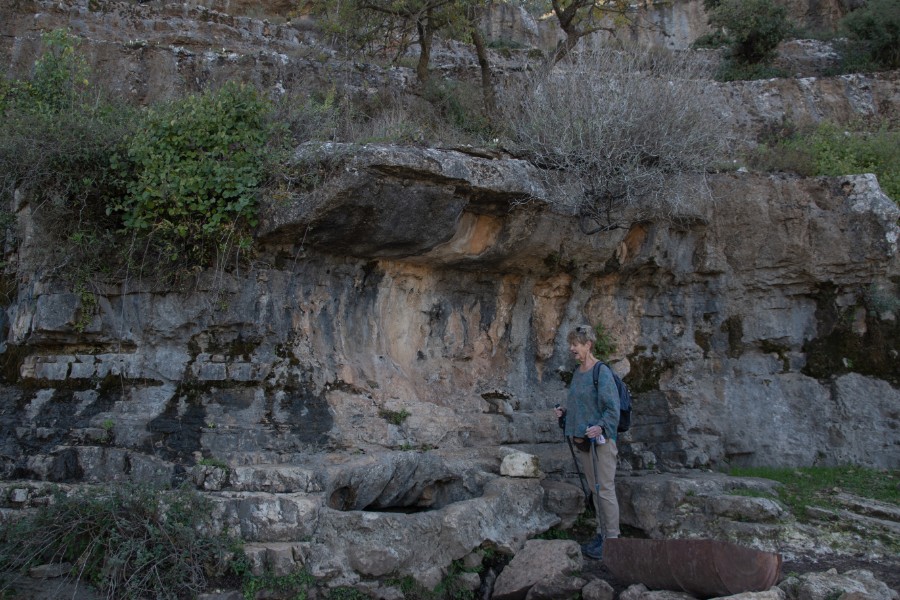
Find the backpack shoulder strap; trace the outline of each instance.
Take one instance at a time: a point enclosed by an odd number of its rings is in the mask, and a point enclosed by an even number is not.
[[[598,360],[592,368],[593,382],[595,390],[599,389],[599,374],[600,368],[604,363]]]

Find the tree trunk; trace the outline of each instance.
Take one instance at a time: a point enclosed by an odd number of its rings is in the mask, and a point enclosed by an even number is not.
[[[430,73],[429,69],[431,48],[433,37],[433,30],[431,26],[430,11],[427,12],[425,17],[417,22],[417,26],[420,48],[420,54],[416,69],[417,78],[420,85],[423,86],[428,82]]]
[[[485,109],[489,119],[492,119],[496,109],[496,105],[495,92],[493,87],[491,70],[483,37],[477,23],[477,19],[473,18],[470,21],[472,30],[471,35],[476,52],[481,74],[481,83],[484,101]]]
[[[553,54],[550,62],[551,66],[559,62],[567,56],[577,45],[583,34],[577,28],[573,28],[570,30],[564,30],[566,37],[565,39],[559,41]]]

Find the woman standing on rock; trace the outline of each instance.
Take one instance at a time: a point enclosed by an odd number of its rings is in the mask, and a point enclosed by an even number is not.
[[[578,363],[569,386],[566,407],[556,407],[556,418],[565,417],[565,434],[578,450],[576,454],[590,486],[597,517],[597,536],[582,547],[583,553],[590,558],[601,559],[604,538],[619,538],[619,511],[614,482],[617,458],[617,431],[619,419],[619,395],[609,367],[599,362],[592,354],[597,335],[592,327],[580,324],[568,333],[569,350]]]

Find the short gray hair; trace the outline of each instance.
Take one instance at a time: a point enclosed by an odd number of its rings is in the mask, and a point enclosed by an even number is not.
[[[567,336],[567,341],[570,343],[577,343],[581,344],[588,343],[592,345],[595,343],[597,338],[595,329],[589,325],[579,325],[570,330]]]

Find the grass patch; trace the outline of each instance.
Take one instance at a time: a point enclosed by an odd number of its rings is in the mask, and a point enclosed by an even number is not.
[[[900,470],[877,470],[854,466],[818,467],[784,468],[766,467],[734,468],[729,470],[730,475],[740,477],[757,477],[777,481],[783,484],[778,493],[778,499],[790,508],[796,517],[802,520],[807,517],[807,508],[814,506],[826,508],[835,508],[840,505],[834,500],[835,493],[844,492],[866,498],[888,503],[900,505]]]
[[[229,467],[228,463],[220,459],[204,457],[199,460],[197,464],[201,466],[207,466],[219,468],[224,469],[228,469]]]
[[[873,173],[877,176],[882,190],[896,202],[900,202],[900,130],[890,124],[883,124],[873,127],[841,125],[825,121],[812,129],[799,128],[789,132],[789,137],[778,140],[771,144],[761,144],[750,158],[749,163],[758,170],[792,172],[805,176],[838,176],[854,174]]]
[[[285,575],[275,575],[268,571],[261,575],[253,575],[246,564],[242,561],[241,566],[243,570],[240,574],[242,578],[241,588],[244,600],[252,600],[258,597],[289,597],[304,600],[308,597],[309,589],[315,582],[314,578],[307,570],[299,570],[293,573]],[[334,596],[343,600],[350,600],[349,596]]]
[[[82,490],[68,495],[60,491],[53,496],[52,502],[4,529],[0,534],[0,571],[24,571],[40,564],[57,563],[71,566],[70,579],[88,582],[110,598],[170,598],[193,597],[206,590],[210,579],[227,575],[233,568],[232,558],[239,552],[239,542],[231,537],[206,533],[203,528],[210,524],[211,502],[189,488],[168,490],[145,485],[130,484]]]

